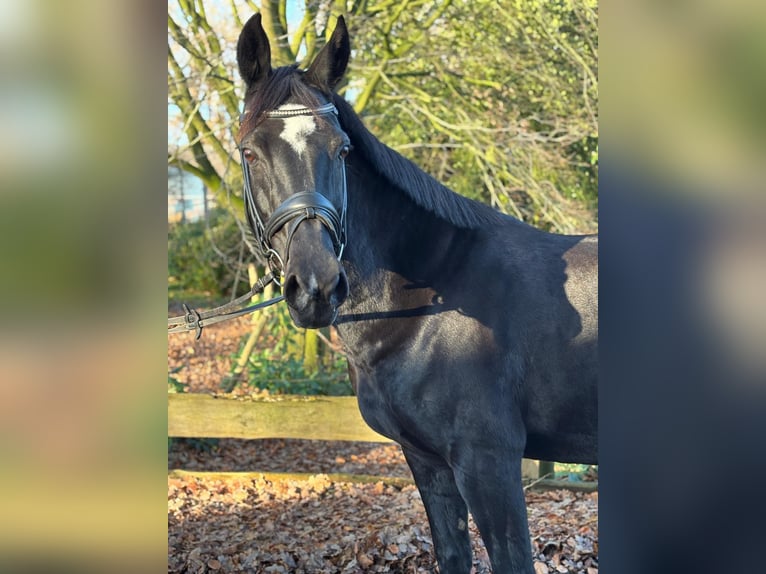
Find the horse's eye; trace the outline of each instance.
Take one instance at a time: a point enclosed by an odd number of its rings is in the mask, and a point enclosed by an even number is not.
[[[246,147],[243,151],[243,156],[248,163],[252,163],[256,158],[255,154],[251,149],[247,148]]]
[[[350,145],[345,145],[340,149],[339,154],[340,159],[345,159],[349,154],[351,150],[351,149]]]

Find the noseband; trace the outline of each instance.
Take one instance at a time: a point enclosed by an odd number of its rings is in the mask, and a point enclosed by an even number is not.
[[[332,202],[319,192],[313,191],[304,191],[293,194],[280,204],[264,222],[256,209],[253,195],[248,163],[244,156],[244,148],[240,148],[241,160],[244,179],[244,197],[248,219],[262,253],[265,257],[277,283],[281,285],[281,278],[284,272],[291,242],[297,228],[305,220],[316,219],[329,230],[337,260],[341,259],[346,241],[347,186],[346,182],[345,163],[342,158],[342,206],[339,214]],[[267,118],[285,118],[306,115],[316,116],[332,113],[337,115],[337,108],[331,103],[317,108],[304,107],[270,111],[265,114]],[[283,258],[272,246],[272,237],[287,225],[287,239]]]

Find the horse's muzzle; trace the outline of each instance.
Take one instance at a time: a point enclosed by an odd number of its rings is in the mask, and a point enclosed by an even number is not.
[[[325,278],[319,278],[313,273],[304,274],[294,273],[288,273],[284,283],[283,292],[288,305],[291,317],[297,326],[305,328],[319,328],[331,325],[337,317],[337,310],[347,298],[349,291],[348,281],[343,267],[339,264],[337,272]]]

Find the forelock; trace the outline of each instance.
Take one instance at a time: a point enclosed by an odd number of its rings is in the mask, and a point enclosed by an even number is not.
[[[294,103],[311,108],[315,108],[321,105],[321,101],[311,88],[302,81],[304,72],[298,69],[297,64],[275,69],[271,75],[245,96],[245,109],[241,118],[237,140],[242,141],[243,137],[256,128],[265,117],[266,112],[276,109],[290,100]]]

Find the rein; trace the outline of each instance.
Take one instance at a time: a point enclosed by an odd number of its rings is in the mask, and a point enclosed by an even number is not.
[[[240,309],[236,309],[254,295],[260,293],[272,282],[280,286],[290,245],[294,234],[301,222],[310,219],[318,219],[330,232],[337,259],[341,259],[345,247],[346,239],[347,186],[344,161],[341,172],[343,192],[342,205],[340,215],[331,201],[319,192],[305,191],[294,194],[280,204],[264,223],[255,207],[248,164],[241,147],[240,152],[243,173],[246,214],[262,253],[266,257],[270,271],[260,279],[256,283],[248,293],[228,303],[208,311],[199,312],[183,303],[184,315],[168,319],[168,333],[195,331],[197,340],[201,337],[203,328],[220,322],[239,317],[283,301],[283,295]],[[322,115],[330,113],[337,115],[338,111],[332,102],[318,108],[304,107],[270,111],[265,114],[267,118],[287,118],[302,115]],[[286,225],[288,234],[284,260],[271,244],[272,237]]]
[[[203,327],[209,326],[213,324],[242,316],[280,302],[285,298],[281,295],[263,302],[240,309],[235,308],[244,303],[254,295],[263,291],[268,284],[275,280],[272,273],[268,273],[258,280],[248,293],[228,303],[208,311],[199,312],[184,303],[183,307],[186,314],[168,319],[168,333],[175,333],[191,331],[196,331],[196,340],[201,337]]]

